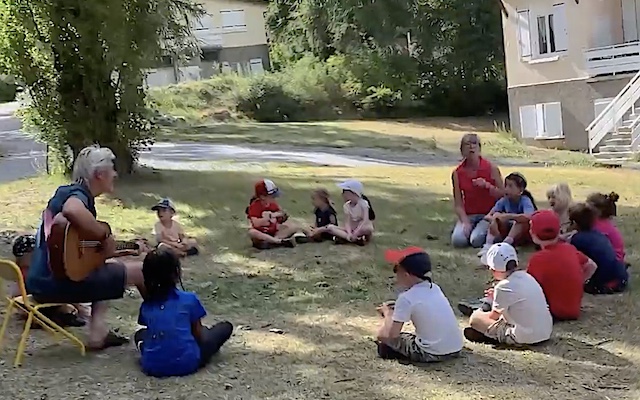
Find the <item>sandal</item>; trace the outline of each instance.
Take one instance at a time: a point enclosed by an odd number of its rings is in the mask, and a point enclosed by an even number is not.
[[[111,347],[118,347],[129,343],[130,342],[129,338],[117,334],[117,333],[110,331],[105,338],[102,344],[97,346],[90,346],[92,345],[87,346],[87,350],[92,351],[101,351]]]

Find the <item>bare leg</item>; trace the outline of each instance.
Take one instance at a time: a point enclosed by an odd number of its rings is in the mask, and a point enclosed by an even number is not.
[[[145,298],[146,294],[146,290],[144,284],[144,279],[142,271],[143,262],[135,260],[127,260],[123,262],[125,266],[126,272],[126,286],[136,286],[139,292],[143,299]]]
[[[522,235],[523,229],[523,225],[525,224],[520,224],[516,222],[513,225],[509,231],[506,238],[504,239],[510,238],[509,243],[514,243],[516,239]]]
[[[345,240],[348,240],[349,234],[344,228],[334,225],[327,225],[326,230],[332,235]]]
[[[491,312],[486,312],[479,309],[474,311],[471,316],[469,322],[471,327],[477,331],[483,333],[487,332],[488,328],[497,321],[490,318]]]
[[[252,240],[256,241],[269,243],[274,244],[279,244],[281,243],[281,239],[272,236],[255,229],[251,228],[253,229],[249,229],[249,235]]]
[[[106,315],[108,308],[108,304],[105,302],[93,302],[92,307],[91,318],[89,322],[89,347],[93,347],[97,348],[103,345],[104,341],[107,336],[109,329],[106,323]]]
[[[283,239],[288,238],[292,236],[296,233],[301,231],[302,229],[294,223],[290,222],[286,222],[278,226],[278,230],[275,236],[278,238]]]
[[[372,224],[367,224],[354,230],[353,235],[356,238],[364,237],[368,238],[372,236],[374,230]]]

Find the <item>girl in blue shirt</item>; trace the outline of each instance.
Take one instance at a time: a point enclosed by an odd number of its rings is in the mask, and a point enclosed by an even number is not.
[[[512,245],[520,245],[529,241],[529,218],[537,209],[535,201],[531,193],[526,189],[527,185],[527,181],[522,174],[515,172],[508,175],[505,179],[505,196],[497,201],[493,208],[484,218],[490,222],[490,226],[485,245],[478,255],[483,256],[491,245],[498,241],[502,241]]]
[[[577,232],[571,237],[570,242],[574,247],[596,263],[598,267],[584,287],[585,292],[592,294],[610,294],[622,292],[627,288],[629,275],[624,262],[619,259],[609,239],[603,234],[594,228],[599,213],[592,205],[585,203],[579,203],[572,206],[569,210],[569,218],[573,227]]]
[[[178,289],[176,284],[181,283],[181,264],[175,253],[162,246],[146,255],[143,264],[144,282],[147,294],[140,310],[138,323],[146,327],[136,332],[134,336],[134,342],[141,355],[140,363],[144,373],[154,377],[182,376],[191,374],[207,364],[212,357],[231,336],[233,328],[232,324],[225,321],[210,327],[202,326],[202,319],[207,313],[195,294]]]

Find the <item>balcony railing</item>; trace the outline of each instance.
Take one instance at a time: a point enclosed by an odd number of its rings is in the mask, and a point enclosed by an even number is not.
[[[223,45],[223,41],[222,30],[218,28],[208,28],[204,29],[195,29],[194,32],[196,38],[201,48],[207,49],[214,48],[221,48]]]
[[[640,70],[640,42],[632,42],[628,43],[615,45],[590,49],[584,51],[586,69],[588,74],[592,77],[602,75],[608,75],[624,73],[634,73]]]

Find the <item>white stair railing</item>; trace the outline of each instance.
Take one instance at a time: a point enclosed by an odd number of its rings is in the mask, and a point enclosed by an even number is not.
[[[640,98],[640,73],[639,71],[608,105],[591,123],[586,129],[589,139],[589,149],[590,153],[596,148],[609,132],[613,130],[629,111],[631,111],[635,104]]]

